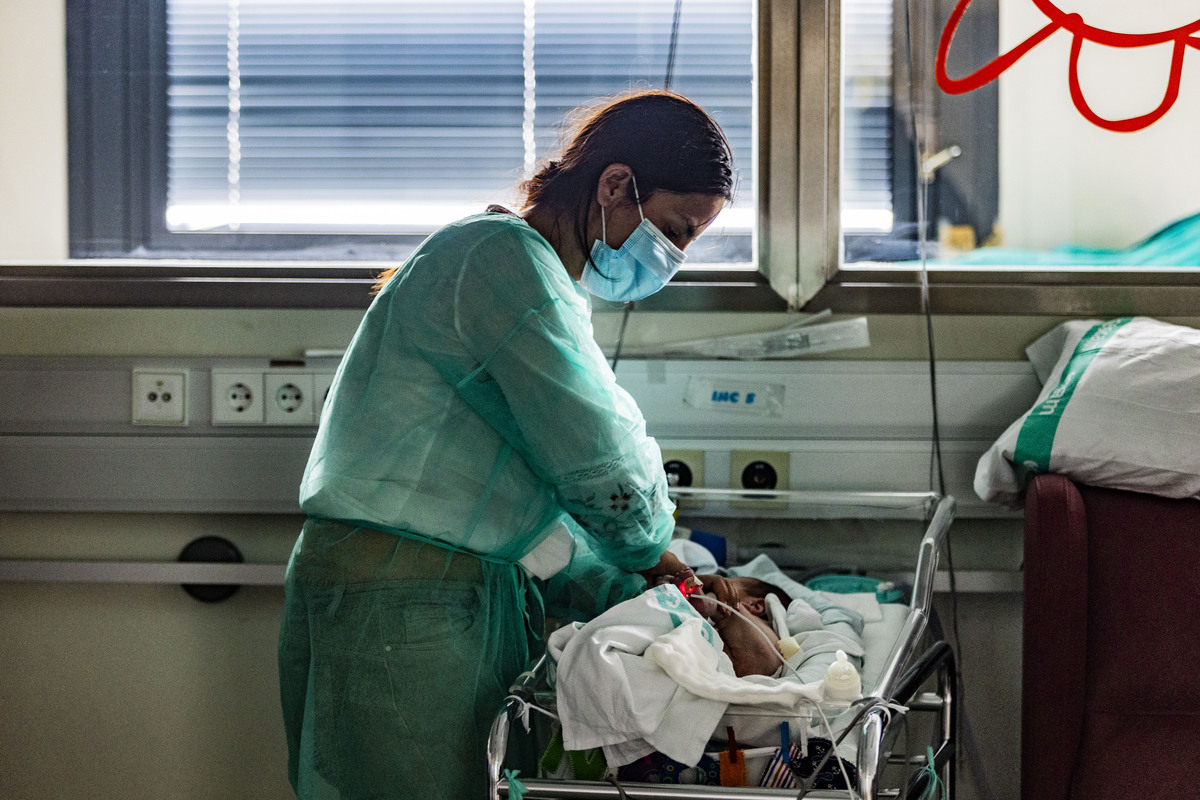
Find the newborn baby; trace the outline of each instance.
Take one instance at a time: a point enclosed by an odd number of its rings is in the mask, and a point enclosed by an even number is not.
[[[733,664],[735,674],[739,677],[750,675],[775,675],[782,663],[779,647],[780,638],[774,629],[765,619],[765,603],[763,598],[747,597],[733,606],[745,617],[731,612],[711,619],[724,644],[724,651]]]
[[[701,590],[689,596],[689,600],[699,613],[712,621],[722,639],[724,652],[729,656],[738,677],[750,675],[775,675],[782,663],[779,648],[780,636],[768,621],[766,595],[776,594],[785,608],[790,602],[788,595],[779,588],[757,578],[710,575],[695,576],[690,569],[671,578],[676,585]],[[740,612],[734,613],[724,606],[711,602],[712,596]]]

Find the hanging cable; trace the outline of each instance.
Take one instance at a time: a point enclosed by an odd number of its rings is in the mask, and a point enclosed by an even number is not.
[[[935,341],[933,329],[928,269],[928,194],[931,183],[925,180],[922,168],[923,156],[922,138],[918,129],[914,50],[913,46],[911,0],[905,3],[905,31],[907,50],[910,136],[914,153],[914,170],[917,218],[921,305],[925,324],[931,404],[932,446],[930,469],[930,482],[942,496],[946,495],[946,486],[941,445]],[[951,537],[947,536],[945,542],[950,587],[952,627],[956,644],[961,656],[962,644],[958,628],[958,597],[952,551]]]
[[[666,71],[664,81],[664,90],[670,90],[673,77],[675,60],[682,7],[682,0],[676,0],[674,10],[669,45]]]
[[[946,489],[941,448],[935,343],[933,330],[928,271],[927,210],[929,184],[922,173],[922,142],[917,122],[917,100],[915,90],[915,64],[912,27],[914,23],[910,0],[903,4],[905,15],[905,34],[908,77],[909,129],[914,155],[914,171],[917,218],[921,303],[926,329],[932,421],[932,444],[930,482],[935,484],[939,493],[945,495]],[[949,536],[946,536],[946,549],[950,584],[952,624],[956,645],[961,652],[961,640],[958,630],[957,595],[956,579]]]
[[[676,0],[674,9],[668,48],[666,69],[663,86],[664,90],[670,91],[673,77],[682,7],[682,0]],[[611,367],[615,373],[623,345],[626,329],[634,303],[628,301],[624,306],[622,319],[611,363]]]
[[[611,363],[611,367],[615,374],[623,343],[626,329],[631,311],[634,304],[632,301],[626,303],[623,311],[621,324],[619,329],[617,341]]]
[[[925,180],[923,169],[923,143],[917,119],[918,110],[914,48],[912,0],[907,0],[903,5],[908,78],[909,130],[913,152],[918,244],[918,255],[920,263],[920,300],[925,323],[931,405],[932,442],[929,483],[936,486],[938,493],[945,496],[946,488],[941,446],[935,341],[933,329],[928,269],[928,193],[931,182]],[[952,536],[944,538],[950,587],[951,625],[960,665],[962,664],[962,640],[959,630],[958,595],[951,543]],[[965,697],[961,684],[965,683],[960,666],[959,683],[959,703],[963,704]]]
[[[914,24],[911,0],[902,3],[905,15],[905,31],[908,79],[908,97],[910,108],[909,128],[914,154],[914,174],[916,185],[916,195],[921,302],[925,323],[928,355],[932,421],[932,446],[929,482],[936,485],[938,492],[945,496],[946,490],[940,432],[936,360],[928,272],[928,191],[932,181],[927,181],[922,168],[923,150],[917,123],[917,102],[914,88],[915,64],[912,29]],[[966,712],[962,638],[959,629],[958,592],[952,550],[952,536],[946,535],[945,546],[949,584],[951,625],[959,667],[957,687],[963,734],[963,748],[979,762]],[[971,771],[980,795],[985,798],[994,796],[981,763],[975,763]],[[927,790],[935,787],[932,782]]]
[[[932,426],[932,456],[930,470],[930,482],[935,485],[938,492],[944,495],[946,490],[941,451],[936,361],[930,295],[928,268],[928,193],[930,184],[925,178],[922,167],[923,159],[922,139],[917,122],[918,105],[914,87],[915,79],[915,63],[913,50],[912,19],[909,0],[905,5],[905,31],[907,50],[909,117],[909,129],[914,159],[915,198],[916,202],[921,309],[925,320],[931,400]]]

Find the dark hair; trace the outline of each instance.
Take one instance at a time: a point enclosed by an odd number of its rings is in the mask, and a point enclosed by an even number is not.
[[[521,186],[525,194],[523,209],[539,204],[575,221],[574,234],[584,254],[591,252],[586,229],[599,178],[605,168],[617,162],[629,166],[636,180],[638,196],[643,203],[658,190],[681,194],[721,195],[727,202],[733,199],[735,182],[730,145],[719,125],[703,109],[685,97],[671,92],[651,90],[619,95],[598,106],[580,109],[582,115],[560,157],[549,162]],[[632,185],[627,196],[634,198]]]
[[[777,595],[785,609],[789,607],[793,599],[787,592],[775,585],[754,577],[744,576],[738,578],[745,590],[747,595],[765,599],[766,595],[773,593]]]
[[[574,131],[558,160],[551,160],[520,187],[525,196],[522,211],[534,205],[545,206],[565,218],[574,218],[574,234],[583,254],[591,253],[586,230],[600,175],[609,164],[620,163],[630,167],[636,180],[638,196],[643,203],[659,189],[680,194],[720,195],[728,202],[733,198],[735,183],[730,145],[719,125],[703,109],[685,97],[668,91],[647,90],[618,95],[598,105],[576,109]],[[392,267],[379,276],[373,290],[377,293],[398,269]],[[627,197],[634,199],[632,186]]]

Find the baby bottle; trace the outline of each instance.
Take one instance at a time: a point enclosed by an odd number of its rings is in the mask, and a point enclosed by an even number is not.
[[[861,679],[854,665],[850,663],[845,652],[841,650],[836,650],[836,660],[828,667],[824,681],[824,693],[827,700],[838,702],[850,702],[859,698],[861,694]]]

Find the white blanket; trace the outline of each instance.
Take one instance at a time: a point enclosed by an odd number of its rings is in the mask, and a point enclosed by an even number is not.
[[[557,704],[566,750],[602,748],[610,766],[621,766],[656,751],[684,764],[696,764],[727,711],[755,714],[764,720],[779,717],[793,719],[797,735],[802,735],[813,705],[822,701],[824,665],[809,678],[737,677],[717,631],[693,609],[676,587],[665,584],[618,605],[588,623],[570,625],[551,633],[547,648],[557,664]],[[838,622],[822,630],[800,632],[796,637],[801,651],[788,661],[805,667],[840,648],[859,656],[862,652],[857,633],[849,624]],[[779,723],[770,723],[776,738]]]
[[[551,633],[547,648],[557,663],[557,704],[566,750],[602,748],[610,766],[620,766],[655,751],[686,764],[696,764],[728,706],[759,708],[765,714],[806,715],[804,709],[821,700],[822,681],[804,684],[760,676],[738,678],[714,627],[695,612],[676,587],[664,584],[616,606],[585,625],[573,624]]]
[[[660,636],[645,652],[645,657],[662,668],[677,683],[695,695],[728,703],[760,707],[765,712],[796,714],[822,700],[822,681],[804,684],[787,681],[781,681],[756,675],[740,677],[721,671],[718,656],[724,656],[708,644],[703,626],[708,624],[698,619],[687,619],[672,632]]]
[[[711,733],[727,707],[727,701],[696,695],[681,686],[657,664],[642,656],[649,646],[687,620],[697,620],[701,637],[716,655],[717,669],[733,674],[732,665],[724,654],[716,631],[694,611],[676,587],[665,584],[618,605],[584,625],[576,623],[551,633],[547,650],[557,663],[557,704],[566,750],[602,748],[610,766],[621,766],[656,750],[682,763],[697,764]]]

